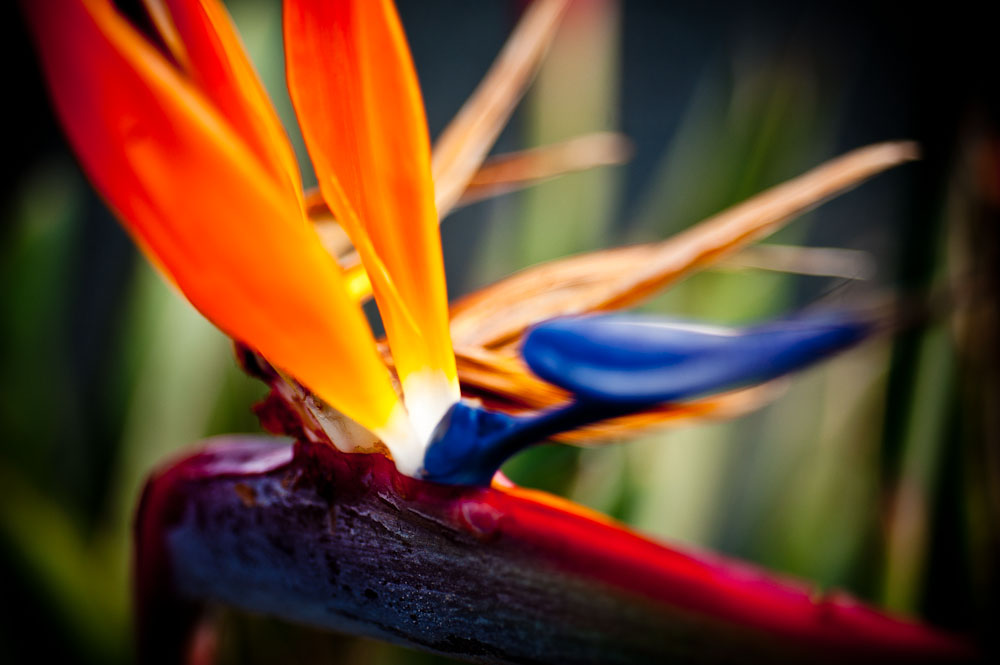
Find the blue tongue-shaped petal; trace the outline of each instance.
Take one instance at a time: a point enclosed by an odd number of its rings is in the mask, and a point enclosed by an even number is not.
[[[873,326],[869,320],[848,312],[821,312],[740,329],[706,327],[648,317],[598,316],[553,319],[538,325],[527,336],[521,351],[531,370],[545,380],[575,394],[580,399],[619,404],[650,404],[681,400],[766,381],[801,368],[863,339]]]
[[[807,314],[742,329],[714,328],[645,317],[599,316],[554,319],[536,326],[526,337],[521,353],[531,369],[541,378],[572,393],[575,399],[564,407],[526,417],[516,417],[464,403],[455,404],[437,428],[424,459],[423,477],[437,482],[473,485],[487,485],[498,467],[513,454],[552,435],[604,419],[639,411],[653,406],[763,382],[804,367],[859,342],[876,328],[873,318],[856,312],[829,311]]]

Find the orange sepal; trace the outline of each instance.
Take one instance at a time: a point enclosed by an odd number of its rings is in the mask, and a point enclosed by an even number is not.
[[[407,378],[427,369],[439,373],[446,382],[449,402],[458,398],[455,364],[448,326],[447,298],[430,166],[430,148],[420,92],[405,38],[393,5],[389,0],[344,0],[336,2],[293,0],[285,3],[284,19],[287,77],[291,95],[317,175],[320,189],[337,219],[351,235],[369,275],[408,402]],[[385,280],[378,276],[383,267],[371,264],[376,258],[385,266]],[[387,293],[386,284],[393,284],[399,299]],[[416,334],[409,329],[408,318],[417,326]],[[373,251],[364,250],[369,241]]]
[[[339,268],[324,251],[309,224],[223,116],[107,3],[97,0],[26,3],[27,13],[58,115],[85,171],[137,240],[163,266],[191,302],[220,328],[256,349],[343,413],[376,432],[384,431],[399,403],[362,313],[348,297]]]
[[[257,75],[226,9],[218,0],[144,0],[151,17],[174,56],[201,91],[217,108],[280,184],[285,193],[302,202],[301,180],[294,152],[264,88]]]

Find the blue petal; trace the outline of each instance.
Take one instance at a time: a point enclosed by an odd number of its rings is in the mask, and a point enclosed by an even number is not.
[[[504,413],[489,411],[473,404],[458,402],[451,407],[437,427],[431,438],[431,442],[425,454],[422,475],[425,479],[450,484],[488,486],[495,472],[510,455],[534,441],[526,442],[515,431],[521,421]]]
[[[540,377],[590,402],[639,405],[681,400],[766,381],[804,367],[860,341],[873,329],[872,319],[856,312],[824,311],[741,329],[712,328],[647,317],[597,316],[554,319],[536,326],[527,336],[521,351],[531,370]]]
[[[860,312],[829,311],[798,316],[743,329],[714,328],[642,317],[600,316],[555,319],[539,325],[528,334],[521,352],[531,369],[542,378],[573,393],[575,399],[558,408],[528,416],[511,416],[466,403],[455,404],[436,429],[424,459],[423,477],[436,482],[466,485],[487,485],[496,469],[513,454],[555,434],[660,404],[766,381],[809,365],[864,339],[876,326],[873,318]]]

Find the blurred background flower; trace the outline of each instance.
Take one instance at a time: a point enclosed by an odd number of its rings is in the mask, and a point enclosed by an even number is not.
[[[452,299],[538,261],[590,249],[664,237],[850,148],[897,137],[920,140],[926,159],[875,179],[799,220],[760,247],[675,287],[645,308],[727,324],[749,322],[820,300],[850,302],[896,292],[914,307],[931,295],[935,317],[890,340],[872,342],[798,378],[776,402],[736,421],[697,424],[598,449],[543,446],[514,458],[504,469],[515,481],[565,495],[669,541],[708,547],[828,586],[843,587],[874,603],[960,631],[982,631],[996,623],[1000,534],[1000,398],[996,304],[1000,154],[988,22],[953,2],[947,12],[844,4],[576,0],[539,77],[498,146],[498,153],[604,130],[624,132],[635,144],[630,165],[575,174],[458,211],[441,227]],[[16,8],[4,7],[2,48],[15,82],[9,103],[0,243],[0,584],[0,660],[11,663],[52,658],[64,662],[129,662],[130,653],[128,565],[130,520],[143,476],[170,453],[206,435],[260,430],[249,408],[266,388],[238,372],[227,340],[152,273],[80,173],[54,124]],[[432,137],[438,134],[475,86],[508,34],[523,3],[506,0],[397,0],[424,90]],[[224,613],[225,654],[233,662],[430,662],[442,660],[363,640],[328,635],[254,617]],[[227,3],[306,165],[284,87],[279,0],[237,0]],[[802,252],[789,245],[849,250]]]

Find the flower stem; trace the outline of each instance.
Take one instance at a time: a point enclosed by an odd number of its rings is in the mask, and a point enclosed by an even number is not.
[[[818,594],[804,585],[775,578],[744,564],[661,546],[606,520],[518,491],[438,485],[403,477],[383,455],[345,454],[317,444],[276,445],[261,439],[225,437],[151,477],[140,506],[136,530],[136,578],[140,663],[184,663],[202,605],[213,602],[482,663],[620,663],[681,661],[727,662],[966,661],[975,655],[965,642],[920,625],[888,617],[841,594]]]

